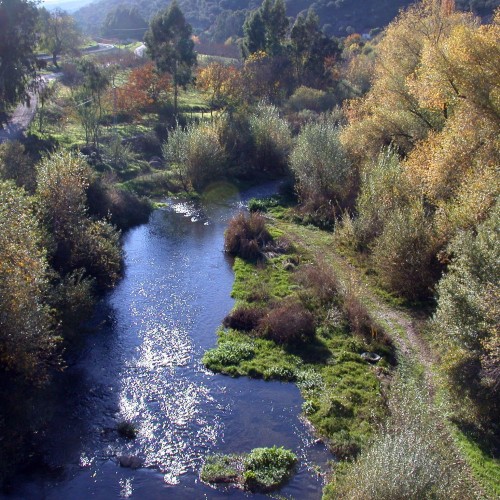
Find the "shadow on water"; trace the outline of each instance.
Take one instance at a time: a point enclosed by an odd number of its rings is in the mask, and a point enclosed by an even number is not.
[[[206,454],[217,452],[230,453],[248,451],[254,447],[278,445],[293,449],[299,457],[298,473],[280,493],[291,498],[316,499],[321,497],[322,481],[312,466],[324,467],[330,457],[324,445],[316,443],[308,427],[300,418],[302,400],[296,385],[245,379],[233,379],[207,371],[200,363],[203,352],[216,343],[215,331],[234,303],[230,296],[233,279],[232,267],[223,252],[223,234],[228,220],[250,197],[271,195],[277,186],[269,185],[227,199],[217,193],[209,203],[171,201],[165,209],[154,211],[148,224],[133,229],[125,235],[126,268],[123,280],[99,305],[92,323],[101,327],[86,337],[83,349],[68,353],[68,369],[59,375],[45,404],[49,409],[50,420],[37,445],[37,452],[45,466],[15,481],[9,498],[85,499],[90,498],[162,498],[167,494],[174,499],[265,497],[231,489],[213,489],[199,481],[199,472]],[[116,425],[123,420],[134,422],[138,432],[136,440],[128,441],[117,434]],[[119,466],[119,456],[137,456],[143,466],[135,470]]]

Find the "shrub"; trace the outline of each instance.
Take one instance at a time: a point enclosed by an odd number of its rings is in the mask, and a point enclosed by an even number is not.
[[[338,203],[347,201],[352,186],[352,173],[350,164],[339,141],[339,129],[332,120],[326,119],[317,123],[307,124],[300,133],[290,158],[290,164],[297,182],[296,187],[301,203],[306,204],[312,204],[316,210],[322,205],[334,206]]]
[[[245,487],[253,491],[257,490],[262,491],[270,491],[277,488],[285,482],[289,477],[297,461],[297,457],[292,451],[274,446],[270,448],[256,448],[252,450],[244,460],[245,469],[244,476]]]
[[[331,94],[329,94],[324,91],[303,86],[302,86],[297,89],[289,99],[288,106],[292,111],[299,112],[305,109],[314,111],[318,113],[324,112],[332,108],[335,103],[335,97]]]
[[[479,405],[480,413],[494,419],[500,409],[500,375],[497,364],[498,356],[500,314],[498,306],[500,295],[500,239],[499,234],[500,204],[497,204],[486,221],[478,226],[476,235],[471,231],[461,232],[453,241],[449,248],[453,257],[447,272],[438,284],[438,306],[432,321],[434,331],[440,343],[444,340],[446,347],[445,366],[455,391],[469,395]]]
[[[266,172],[277,173],[282,173],[286,168],[288,156],[292,143],[290,129],[287,121],[279,116],[278,109],[274,106],[262,102],[258,104],[255,112],[250,116],[249,121],[250,131],[254,141],[255,162],[258,169]]]
[[[173,172],[186,191],[191,187],[197,190],[204,188],[208,184],[222,175],[227,158],[225,149],[221,139],[221,130],[219,121],[197,124],[192,123],[183,128],[178,126],[174,129],[170,130],[167,142],[163,147],[163,155],[170,165]]]
[[[374,267],[380,277],[383,284],[393,291],[410,300],[425,299],[429,297],[438,272],[436,256],[437,248],[434,236],[432,223],[425,215],[423,206],[419,203],[408,207],[392,211],[385,223],[383,232],[375,241],[373,252],[373,259]]]
[[[112,177],[96,178],[95,177],[87,189],[87,195],[90,214],[100,218],[108,218],[112,224],[123,230],[139,224],[146,223],[152,210],[151,202],[146,198],[141,198],[130,192],[119,188],[114,185]]]
[[[357,461],[340,473],[334,486],[334,495],[326,495],[325,498],[365,499],[369,500],[402,498],[418,500],[427,498],[442,499],[468,499],[474,498],[464,479],[466,475],[458,458],[451,453],[451,439],[435,417],[430,411],[427,402],[430,397],[422,380],[407,382],[402,379],[393,385],[389,403],[391,415],[386,427],[374,441],[370,448],[359,457]]]
[[[356,204],[358,215],[354,225],[358,242],[362,245],[367,245],[382,233],[386,222],[394,210],[408,206],[412,196],[412,188],[402,168],[396,151],[392,148],[387,148],[380,153],[377,160],[361,174],[361,191]]]
[[[29,191],[33,192],[35,188],[35,173],[34,162],[26,152],[24,146],[20,143],[16,141],[8,141],[0,145],[0,178],[7,180],[12,179],[18,187],[24,187]]]
[[[261,320],[259,328],[262,334],[279,344],[288,344],[293,345],[311,340],[315,334],[315,320],[313,314],[306,309],[300,302],[294,301],[285,301],[272,310]]]
[[[242,212],[230,220],[225,233],[224,243],[225,251],[232,255],[241,257],[248,260],[255,260],[262,256],[262,248],[273,239],[265,227],[265,220],[263,216],[258,213],[252,213],[247,216]]]
[[[311,293],[314,298],[318,300],[320,305],[324,306],[332,302],[335,298],[339,290],[340,285],[332,269],[322,260],[317,260],[316,264],[301,265],[295,276],[295,281]]]
[[[265,310],[258,308],[254,308],[246,306],[240,306],[236,308],[228,315],[224,318],[223,323],[224,327],[245,331],[255,330],[258,326],[260,321],[265,314]]]

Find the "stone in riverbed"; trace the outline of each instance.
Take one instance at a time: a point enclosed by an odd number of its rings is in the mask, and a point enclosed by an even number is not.
[[[136,469],[140,468],[143,464],[143,460],[139,457],[131,455],[124,455],[118,457],[118,461],[121,467]]]

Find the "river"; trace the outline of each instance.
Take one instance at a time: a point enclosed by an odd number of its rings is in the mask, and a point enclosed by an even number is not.
[[[279,493],[299,500],[320,499],[324,480],[317,473],[318,467],[324,470],[331,456],[324,445],[316,442],[308,426],[300,417],[302,399],[296,385],[243,378],[235,379],[209,372],[201,363],[203,352],[216,344],[216,330],[233,305],[230,295],[234,277],[230,261],[223,252],[223,235],[227,222],[251,197],[270,195],[277,186],[270,185],[227,196],[219,189],[204,203],[172,201],[164,208],[154,211],[148,224],[132,229],[124,236],[125,270],[123,279],[100,303],[92,323],[95,327],[77,351],[68,353],[68,367],[54,384],[55,389],[46,404],[52,406],[51,417],[39,441],[38,450],[43,466],[14,482],[9,498],[59,499],[63,500],[131,498],[143,499],[170,498],[175,499],[268,497],[243,492],[234,488],[215,489],[199,481],[199,472],[206,454],[246,452],[255,447],[277,445],[292,449],[300,457],[296,475]],[[138,427],[138,437],[129,441],[117,435],[116,424],[122,420],[130,420]],[[119,466],[117,457],[123,455],[138,456],[144,465],[136,470]]]

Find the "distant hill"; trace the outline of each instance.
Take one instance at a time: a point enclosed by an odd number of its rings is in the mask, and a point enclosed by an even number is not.
[[[350,33],[368,33],[372,30],[386,26],[397,14],[399,10],[412,3],[412,0],[285,0],[287,7],[287,15],[294,18],[300,13],[312,7],[319,16],[324,31],[329,35],[344,36]],[[260,6],[262,0],[177,0],[188,21],[193,27],[196,34],[204,34],[215,41],[222,41],[232,35],[241,35],[242,20],[248,11]],[[100,0],[80,8],[74,15],[85,32],[97,34],[108,13],[120,5],[136,6],[142,17],[147,20],[170,3],[171,0],[111,0]],[[457,4],[461,5],[465,10],[473,10],[480,15],[487,16],[499,4],[500,0],[457,0]]]

